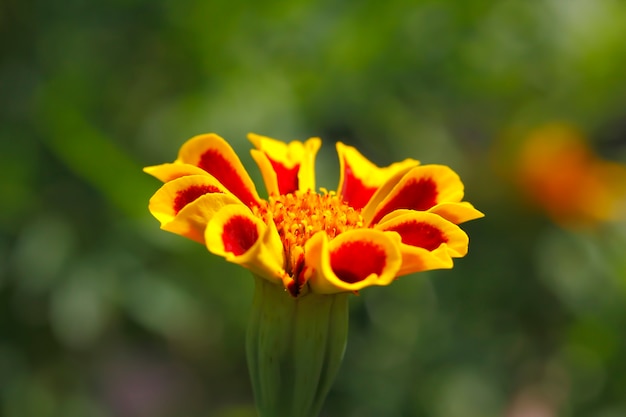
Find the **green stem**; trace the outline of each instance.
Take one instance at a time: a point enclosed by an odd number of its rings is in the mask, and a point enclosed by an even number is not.
[[[255,275],[255,290],[246,346],[248,363],[254,395],[260,417],[317,417],[340,366],[345,349],[348,326],[348,293],[321,295],[312,293],[296,298],[291,297],[284,288]]]

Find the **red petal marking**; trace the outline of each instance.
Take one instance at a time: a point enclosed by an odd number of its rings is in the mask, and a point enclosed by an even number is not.
[[[241,255],[251,248],[256,242],[259,236],[257,228],[254,222],[250,219],[244,216],[233,216],[224,224],[222,235],[222,239],[225,251],[230,252],[237,256]]]
[[[345,243],[331,253],[331,257],[330,261],[332,269],[339,279],[348,283],[355,283],[363,280],[373,273],[380,275],[386,264],[386,254],[384,250],[371,242],[354,241]]]
[[[346,203],[355,209],[362,209],[368,202],[377,189],[377,187],[368,187],[364,185],[362,181],[355,176],[346,158],[344,158],[344,174],[342,188],[340,191],[341,196]]]
[[[290,193],[292,193],[299,189],[298,173],[300,168],[300,164],[295,165],[293,168],[287,168],[280,163],[271,159],[269,155],[265,154],[270,162],[277,176],[278,187],[280,195],[284,195]]]
[[[409,221],[397,224],[386,230],[398,232],[401,237],[402,243],[416,247],[420,247],[432,251],[438,248],[443,243],[447,243],[448,241],[447,237],[437,227],[425,222],[420,222]]]
[[[173,209],[176,215],[181,210],[187,205],[203,195],[211,193],[221,193],[221,190],[215,186],[211,185],[193,185],[185,189],[181,190],[177,192],[173,202]]]
[[[250,207],[256,205],[256,199],[239,175],[236,168],[218,151],[213,149],[209,149],[201,155],[200,159],[196,166],[201,168],[213,176],[232,193],[236,196],[245,204]]]
[[[438,191],[436,182],[430,178],[421,178],[407,181],[399,192],[384,204],[377,212],[372,221],[372,224],[376,224],[383,217],[387,214],[397,209],[411,209],[421,211],[426,211],[437,204]]]

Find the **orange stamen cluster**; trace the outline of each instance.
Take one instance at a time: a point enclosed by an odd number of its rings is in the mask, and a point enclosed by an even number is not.
[[[323,191],[321,195],[310,190],[304,191],[297,191],[283,195],[271,196],[266,204],[255,210],[260,217],[271,216],[275,224],[285,250],[286,260],[286,271],[291,275],[296,273],[304,252],[304,246],[307,240],[320,231],[325,231],[330,239],[348,230],[363,227],[364,222],[359,210],[354,209],[347,204],[333,192]]]

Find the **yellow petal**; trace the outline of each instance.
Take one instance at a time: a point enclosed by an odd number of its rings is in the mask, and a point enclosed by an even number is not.
[[[245,205],[230,205],[224,207],[216,213],[206,227],[205,236],[206,244],[209,251],[217,255],[222,256],[228,261],[241,265],[249,269],[255,274],[275,283],[282,283],[283,279],[286,274],[284,270],[284,253],[283,246],[273,221],[267,225],[250,211]]]
[[[216,212],[224,206],[230,204],[243,205],[240,201],[227,190],[212,176],[204,174],[184,176],[166,183],[154,194],[149,203],[149,209],[153,216],[160,221],[162,229],[175,233],[204,244],[204,231],[207,223]]]
[[[315,190],[315,159],[317,152],[321,145],[321,140],[317,138],[311,138],[304,142],[294,141],[287,143],[263,136],[251,133],[247,136],[257,149],[250,152],[260,169],[269,195],[283,195],[299,190]]]
[[[256,205],[260,202],[255,186],[232,147],[222,138],[215,134],[206,134],[196,136],[188,140],[181,148],[176,162],[193,165],[202,169],[213,176],[219,181],[233,194],[239,198],[243,203],[250,207]]]
[[[460,224],[472,220],[484,217],[483,213],[473,207],[470,203],[466,202],[453,203],[447,202],[445,203],[441,203],[429,209],[428,212],[440,215],[443,218],[455,224]]]
[[[484,217],[483,213],[473,207],[473,205],[468,202],[453,203],[447,202],[438,204],[427,210],[426,212],[436,214],[453,223],[458,224]],[[397,209],[385,215],[378,223],[381,223],[391,219],[396,216],[405,214],[407,212],[415,212],[415,210],[405,209]]]
[[[389,180],[373,197],[365,208],[362,214],[368,224],[375,224],[388,214],[397,209],[410,209],[420,211],[426,211],[440,203],[447,202],[460,202],[464,193],[464,187],[458,175],[448,167],[443,165],[422,165],[414,168],[407,172],[397,183],[393,184]],[[393,180],[398,179],[394,176]]]
[[[338,194],[351,206],[356,209],[360,209],[364,207],[376,191],[387,181],[399,173],[404,173],[409,169],[418,165],[420,162],[412,159],[407,159],[401,162],[395,163],[387,167],[379,167],[367,160],[356,148],[337,142],[336,147],[340,164],[340,178],[337,190]]]
[[[436,214],[411,210],[398,210],[392,215],[386,216],[374,229],[399,234],[401,241],[400,250],[402,254],[402,265],[397,275],[403,275],[411,273],[435,269],[447,269],[453,266],[452,258],[465,256],[468,250],[469,238],[458,226]]]
[[[329,242],[326,232],[320,232],[314,235],[306,244],[305,249],[306,265],[309,285],[314,292],[325,294],[359,291],[363,288],[374,285],[388,285],[394,280],[402,260],[399,248],[400,241],[397,234],[387,234],[381,231],[370,229],[356,229],[341,234]]]
[[[146,167],[142,170],[145,172],[164,182],[168,182],[181,177],[189,175],[208,175],[205,171],[193,165],[181,163],[168,163]]]

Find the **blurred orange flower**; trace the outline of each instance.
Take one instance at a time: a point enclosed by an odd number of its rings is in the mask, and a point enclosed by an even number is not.
[[[564,226],[583,225],[591,225],[606,221],[615,220],[623,216],[624,203],[626,195],[626,166],[603,159],[596,154],[579,131],[569,125],[557,123],[540,127],[530,133],[523,142],[517,160],[517,180],[526,196],[536,205],[545,211],[556,222]]]

